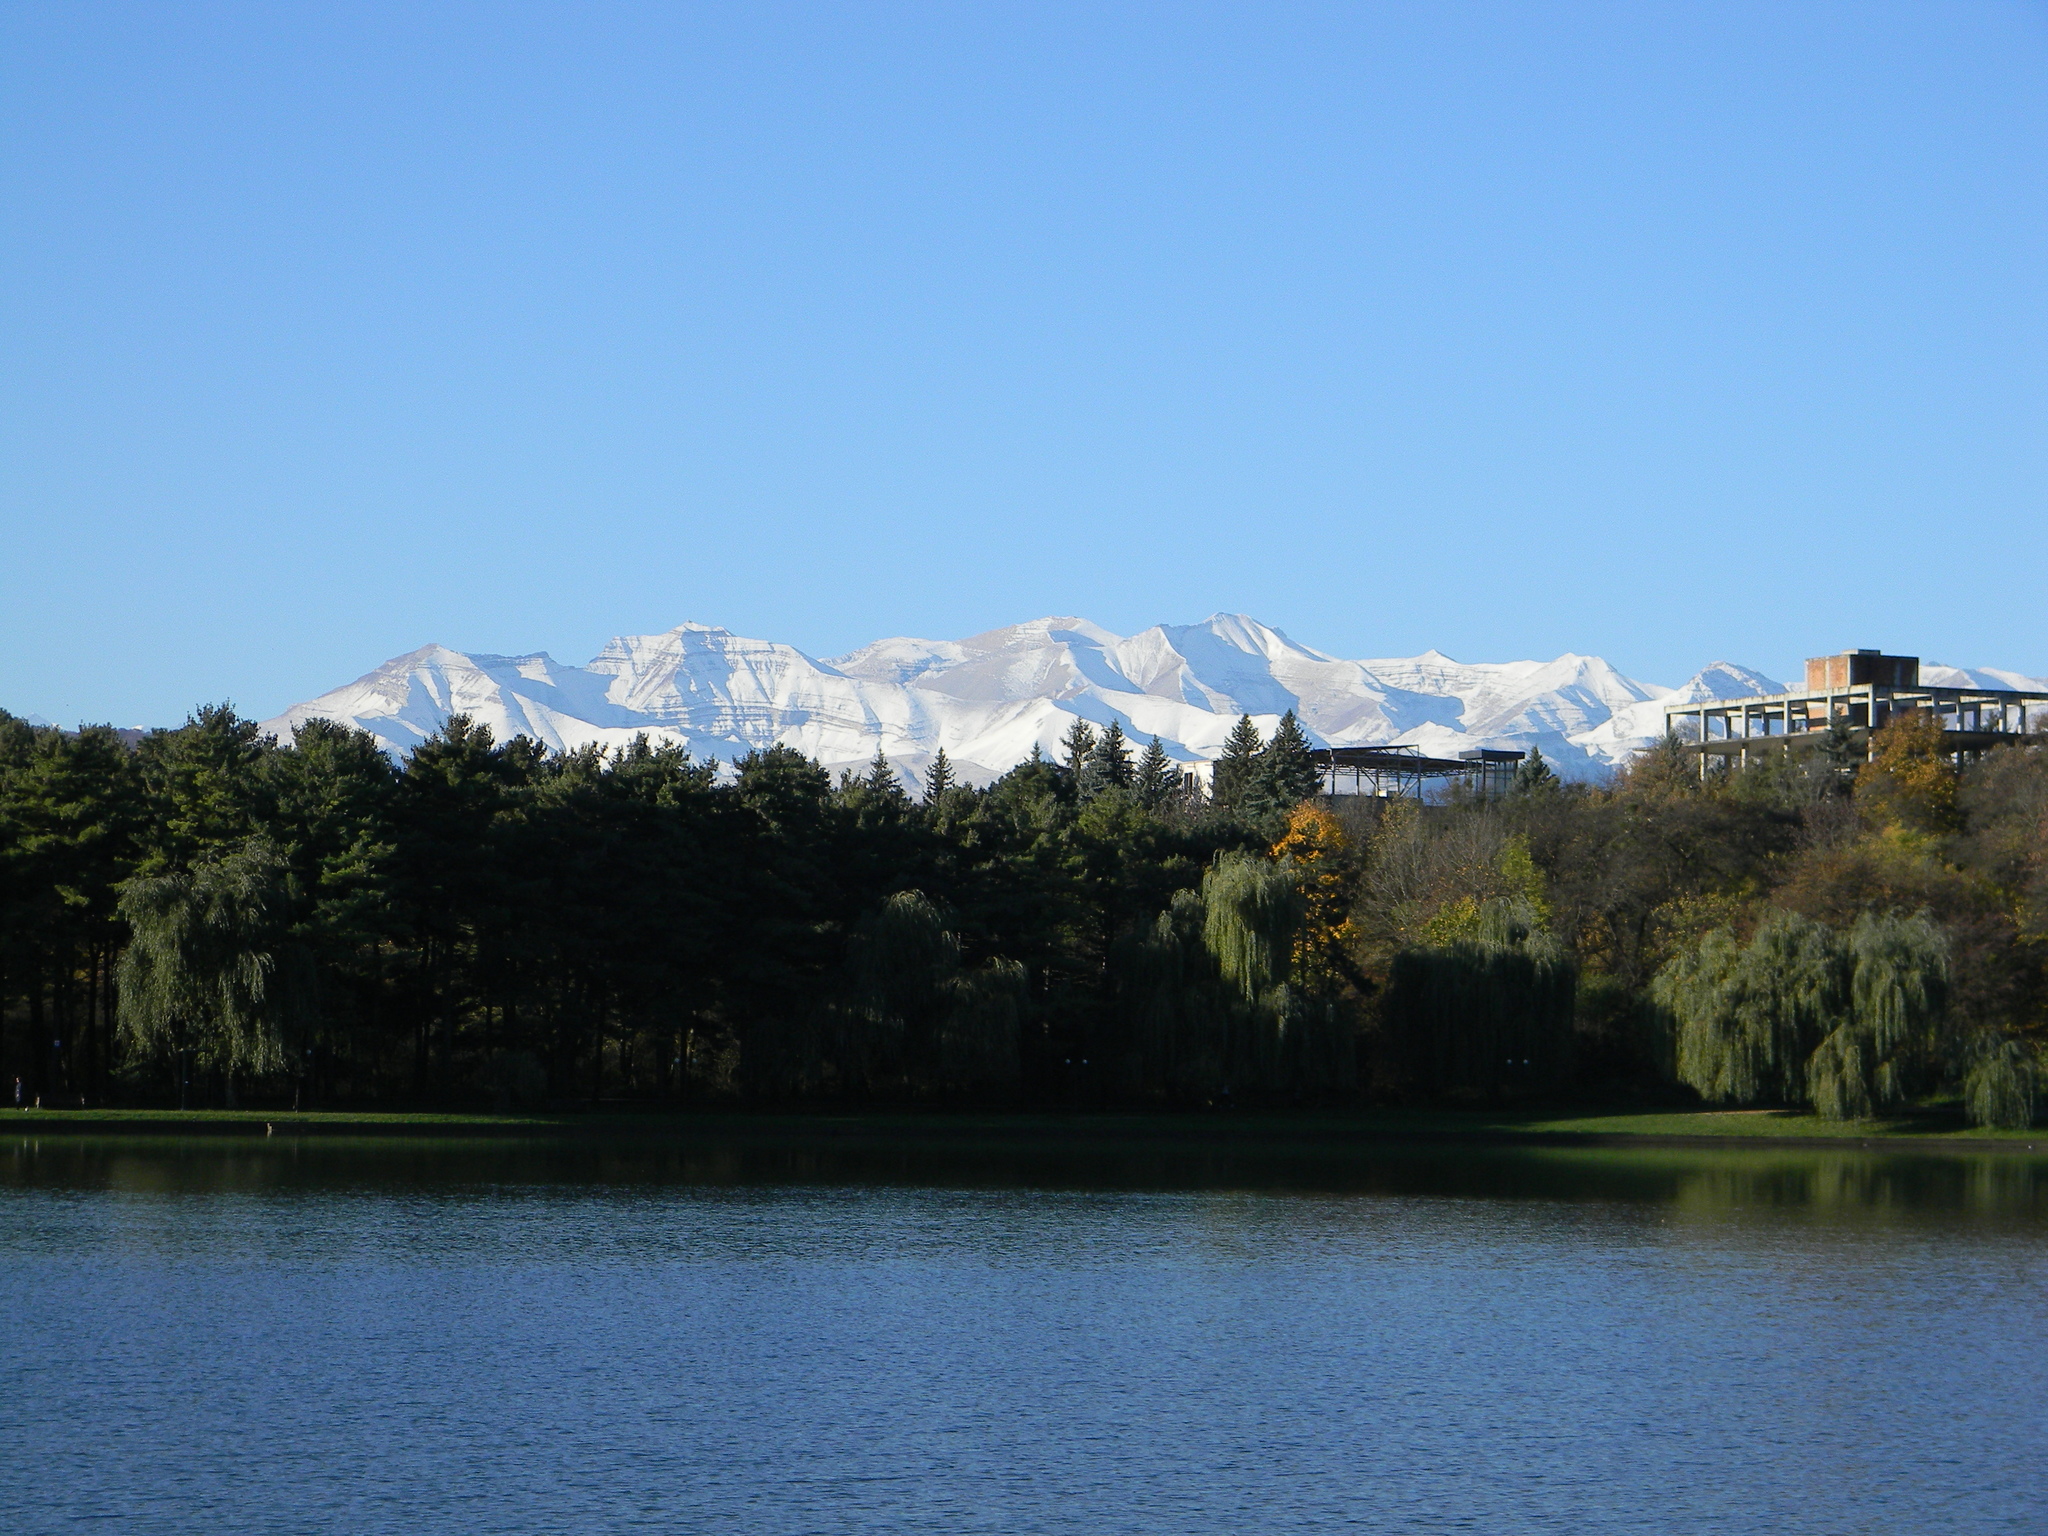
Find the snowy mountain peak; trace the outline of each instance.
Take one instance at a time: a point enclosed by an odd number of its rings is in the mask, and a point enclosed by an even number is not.
[[[1786,691],[1786,685],[1754,670],[1724,661],[1715,660],[1661,702],[1669,704],[1773,695]]]
[[[723,760],[781,741],[837,769],[867,763],[879,747],[900,768],[917,774],[942,746],[965,778],[986,782],[1039,749],[1054,753],[1075,719],[1120,723],[1140,742],[1156,735],[1179,762],[1210,761],[1241,714],[1269,733],[1290,709],[1318,744],[1405,743],[1442,756],[1476,746],[1540,749],[1566,773],[1597,774],[1663,733],[1663,703],[1777,688],[1751,670],[1717,662],[1674,691],[1631,679],[1601,658],[1570,653],[1545,661],[1463,664],[1436,650],[1412,657],[1350,661],[1304,646],[1246,614],[1217,613],[1196,625],[1157,625],[1126,638],[1073,615],[1040,618],[951,641],[891,637],[823,662],[792,647],[692,621],[655,635],[615,637],[586,667],[565,666],[543,653],[509,658],[427,645],[264,724],[281,736],[311,717],[354,722],[401,755],[461,711],[505,737],[523,733],[553,748],[624,743],[643,732]]]
[[[1757,671],[1724,661],[1714,661],[1674,690],[1651,690],[1642,701],[1617,707],[1606,723],[1574,736],[1575,743],[1593,755],[1612,762],[1624,761],[1628,754],[1664,736],[1667,728],[1665,709],[1671,705],[1720,699],[1753,697],[1783,692],[1785,685]]]
[[[1238,650],[1276,661],[1284,656],[1302,656],[1320,662],[1335,659],[1298,645],[1282,632],[1246,615],[1217,613],[1191,629],[1205,631],[1219,641]]]
[[[2029,692],[2048,692],[2048,680],[2003,669],[1951,667],[1935,663],[1922,662],[1919,679],[1928,686],[1975,688]]]

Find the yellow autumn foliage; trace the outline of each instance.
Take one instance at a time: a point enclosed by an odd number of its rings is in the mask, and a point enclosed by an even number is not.
[[[1312,984],[1332,984],[1340,975],[1333,959],[1358,936],[1349,915],[1355,898],[1355,871],[1346,834],[1336,818],[1319,805],[1306,801],[1291,812],[1286,831],[1271,849],[1273,858],[1290,862],[1303,904],[1303,920],[1296,936],[1293,958],[1296,977]]]

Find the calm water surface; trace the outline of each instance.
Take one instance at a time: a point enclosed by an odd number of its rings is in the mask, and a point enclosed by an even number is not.
[[[1261,1162],[1174,1147],[1069,1154],[649,1145],[166,1141],[48,1137],[0,1145],[0,1528],[17,1532],[1295,1532],[2048,1532],[2048,1158],[1768,1152],[1401,1151]]]

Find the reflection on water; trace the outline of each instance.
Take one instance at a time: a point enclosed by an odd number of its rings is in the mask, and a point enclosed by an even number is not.
[[[1113,1141],[1070,1146],[992,1141],[902,1142],[629,1137],[516,1140],[482,1138],[103,1137],[56,1135],[0,1141],[0,1187],[89,1190],[159,1195],[431,1190],[446,1194],[573,1188],[784,1186],[1055,1190],[1226,1190],[1505,1200],[1561,1200],[1653,1204],[1704,1215],[1764,1207],[1943,1221],[1974,1216],[2010,1221],[2048,1218],[2048,1156],[2011,1152],[1873,1152],[1734,1147],[1726,1150],[1401,1144],[1262,1151],[1240,1144]]]
[[[2048,1159],[2021,1155],[1375,1146],[1312,1154],[1182,1142],[1089,1145],[726,1141],[197,1140],[49,1136],[0,1144],[0,1310],[15,1346],[0,1354],[0,1463],[7,1530],[1089,1532],[1434,1531],[1819,1532],[2036,1531],[2048,1401]]]

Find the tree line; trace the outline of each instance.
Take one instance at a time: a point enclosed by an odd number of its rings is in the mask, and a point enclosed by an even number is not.
[[[1203,787],[1154,740],[1077,721],[1055,758],[1035,753],[985,788],[962,783],[941,751],[914,793],[885,759],[838,777],[783,746],[718,765],[656,741],[554,753],[457,717],[397,763],[365,732],[316,720],[279,743],[222,705],[132,743],[101,727],[66,733],[0,715],[0,1073],[28,1102],[299,1105],[926,1104],[1060,1107],[1490,1103],[1539,1098],[1803,1105],[1850,1119],[1948,1095],[1984,1124],[2029,1122],[2048,1007],[2048,755],[2007,748],[1958,769],[1925,719],[1888,726],[1866,763],[1842,738],[1805,757],[1706,775],[1676,741],[1647,752],[1606,784],[1563,784],[1535,757],[1503,798],[1453,791],[1439,804],[1324,796],[1309,740],[1290,714],[1267,741],[1243,718]]]

